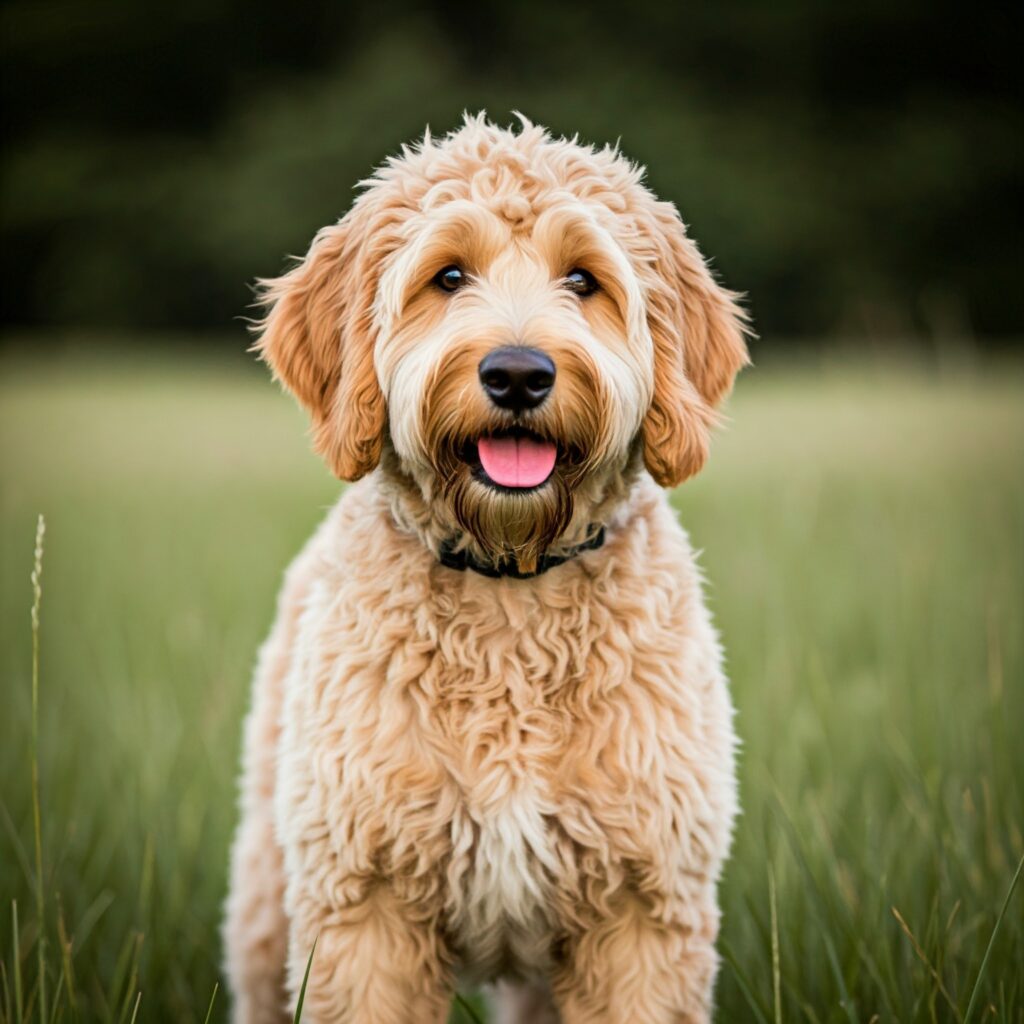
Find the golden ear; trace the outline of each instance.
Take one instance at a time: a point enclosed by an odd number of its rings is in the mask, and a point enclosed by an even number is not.
[[[654,347],[654,394],[642,430],[644,458],[649,472],[661,486],[674,487],[700,470],[707,458],[710,428],[715,422],[715,409],[728,393],[739,370],[750,361],[746,345],[747,315],[737,303],[737,296],[717,284],[694,242],[689,238],[673,204],[655,202],[648,226],[655,251],[654,267],[655,281],[649,291],[648,320]]]
[[[377,284],[376,262],[372,246],[365,244],[369,229],[365,195],[339,223],[319,231],[302,263],[279,278],[259,281],[260,300],[269,310],[257,328],[260,337],[254,347],[287,389],[291,391],[311,416],[315,449],[323,456],[334,473],[344,480],[356,480],[372,470],[379,462],[386,416],[385,401],[377,380],[373,359],[374,336],[372,306]]]

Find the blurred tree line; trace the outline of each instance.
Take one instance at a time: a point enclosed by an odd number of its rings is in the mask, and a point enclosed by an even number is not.
[[[1021,3],[988,7],[905,0],[762,0],[553,4],[537,0],[434,6],[408,0],[362,5],[313,0],[288,4],[201,0],[155,5],[129,0],[9,0],[2,5],[2,80],[5,141],[2,158],[3,314],[5,326],[223,329],[247,309],[251,279],[279,271],[287,254],[303,253],[315,229],[346,211],[354,183],[405,140],[455,126],[463,110],[486,109],[501,122],[516,108],[555,131],[599,142],[620,140],[625,153],[647,165],[654,189],[675,202],[728,285],[746,291],[759,331],[771,335],[971,333],[992,338],[1024,334],[1017,214],[1024,150],[1020,87]]]

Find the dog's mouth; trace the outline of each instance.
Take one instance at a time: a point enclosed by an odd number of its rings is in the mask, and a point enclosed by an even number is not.
[[[543,486],[553,474],[559,455],[558,446],[552,441],[525,429],[515,428],[481,437],[474,443],[466,444],[462,458],[471,468],[476,479],[493,488],[517,492],[529,491]]]

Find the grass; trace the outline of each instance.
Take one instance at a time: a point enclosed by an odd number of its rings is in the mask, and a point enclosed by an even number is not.
[[[742,380],[707,471],[673,498],[703,557],[739,710],[743,814],[724,883],[719,1019],[730,1022],[1021,1021],[1024,1017],[1024,894],[1010,890],[1024,850],[1024,392],[1024,372],[1017,362],[949,368],[862,362],[754,371]],[[234,776],[253,654],[269,624],[281,571],[339,491],[306,447],[302,417],[243,359],[205,359],[192,349],[182,358],[117,353],[0,357],[0,656],[4,724],[0,749],[0,1022],[40,1020],[45,990],[47,1020],[224,1020],[218,928],[235,807]],[[41,632],[32,632],[34,538],[38,513],[47,517]],[[33,762],[39,766],[39,855],[33,818]],[[476,998],[452,1020],[486,1015]],[[37,703],[33,635],[40,637]]]

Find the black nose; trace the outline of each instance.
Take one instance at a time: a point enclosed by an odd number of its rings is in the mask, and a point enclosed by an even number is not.
[[[508,346],[493,350],[479,363],[479,377],[484,389],[493,402],[502,408],[517,412],[539,406],[551,391],[554,384],[556,369],[552,360],[545,353],[532,348],[517,346]]]

